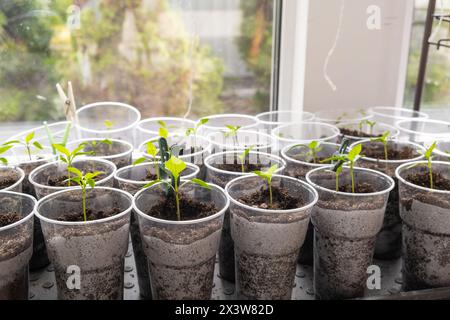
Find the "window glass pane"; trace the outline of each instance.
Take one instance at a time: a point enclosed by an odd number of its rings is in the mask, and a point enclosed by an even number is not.
[[[450,56],[448,48],[441,48],[437,50],[436,46],[430,46],[429,56],[421,109],[434,117],[445,110],[441,110],[447,107],[450,100],[450,74],[448,70],[450,69]],[[413,104],[416,87],[423,35],[428,4],[428,0],[416,0],[409,61],[407,82],[405,96],[405,105],[411,107]],[[433,42],[443,38],[450,38],[449,23],[443,22]],[[436,13],[441,13],[441,3],[443,4],[444,12],[450,14],[450,0],[437,0]],[[435,19],[433,27],[433,33],[437,30],[439,21]],[[450,45],[450,42],[445,43]]]
[[[130,104],[139,108],[144,118],[159,115],[183,116],[192,105],[190,118],[222,112],[257,113],[269,109],[271,84],[273,12],[274,0],[141,0],[127,1],[93,0],[88,1],[48,0],[7,1],[0,1],[0,122],[29,121],[60,119],[64,117],[60,100],[54,86],[59,82],[65,86],[69,79],[73,82],[78,107],[92,102],[103,101],[118,101]]]

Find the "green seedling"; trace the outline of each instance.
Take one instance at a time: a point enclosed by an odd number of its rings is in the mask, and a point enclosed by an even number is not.
[[[113,121],[109,120],[105,120],[104,123],[105,128],[108,130],[112,130],[115,124]]]
[[[206,123],[210,120],[206,118],[202,118],[195,126],[194,128],[188,128],[186,131],[186,136],[194,135],[193,136],[195,137],[197,134],[200,127],[206,124]]]
[[[105,140],[98,140],[86,141],[82,143],[86,147],[84,148],[89,147],[92,149],[91,154],[91,155],[95,156],[96,154],[96,150],[95,152],[96,147],[100,144],[104,144],[109,146],[111,149],[111,147],[113,144],[113,142],[112,141],[108,139],[103,139]]]
[[[314,164],[318,163],[318,152],[320,152],[322,150],[321,143],[317,141],[313,141],[308,144],[302,144],[293,146],[291,149],[294,148],[299,147],[299,146],[308,148],[308,150],[305,154],[305,155],[307,158],[308,159],[312,159]]]
[[[373,122],[369,120],[362,120],[359,124],[359,129],[362,133],[363,129],[364,124],[369,126],[369,131],[370,135],[373,135],[373,131],[374,127],[376,124],[376,123],[374,120]]]
[[[358,144],[351,149],[348,153],[342,153],[342,147],[340,153],[322,161],[323,162],[337,162],[332,170],[336,173],[336,191],[339,191],[339,185],[338,180],[339,176],[342,171],[342,167],[344,164],[348,164],[350,168],[351,182],[352,193],[355,193],[355,186],[354,167],[356,162],[361,156],[360,154],[362,150],[362,145]]]
[[[170,178],[171,179],[159,179],[155,180],[144,186],[145,189],[157,183],[164,183],[167,187],[173,191],[175,197],[176,205],[176,212],[177,220],[181,222],[180,197],[180,191],[183,187],[189,183],[193,183],[207,189],[211,189],[210,185],[203,181],[195,178],[190,180],[184,181],[180,186],[180,178],[181,174],[186,168],[186,163],[182,160],[172,155],[169,160],[165,162],[165,167],[164,169]]]
[[[10,145],[3,145],[1,146],[0,147],[0,155],[4,154],[6,152],[13,147]],[[4,165],[8,165],[8,160],[4,157],[0,157],[0,162],[4,164]]]
[[[269,190],[269,207],[272,207],[273,205],[273,201],[272,184],[272,180],[273,174],[277,171],[278,167],[279,166],[275,164],[266,171],[265,172],[259,171],[253,171],[253,173],[260,177],[262,179],[266,180]]]
[[[164,138],[167,139],[168,139],[169,134],[169,130],[165,122],[161,120],[157,122],[160,126],[158,133],[159,131],[159,136]]]
[[[74,176],[73,178],[69,178],[68,180],[77,184],[81,187],[82,193],[82,206],[84,222],[87,222],[86,201],[87,189],[88,185],[91,189],[95,187],[95,178],[100,175],[105,173],[103,172],[98,172],[90,173],[83,174],[81,171],[74,167],[68,167],[68,171],[75,175]]]
[[[69,168],[73,167],[73,163],[76,158],[83,155],[93,155],[93,152],[87,152],[83,151],[85,147],[85,143],[80,143],[74,150],[70,151],[64,146],[59,144],[54,144],[53,146],[60,154],[59,159],[63,162],[67,164],[68,169],[68,185],[70,188],[71,184],[71,172]]]
[[[57,150],[52,146],[55,144],[59,144],[65,146],[66,146],[69,136],[71,128],[71,122],[67,123],[66,127],[65,128],[63,137],[61,142],[59,143],[56,142],[54,138],[53,134],[48,126],[47,122],[44,122],[45,131],[46,131],[49,141],[52,147],[53,153],[54,154],[56,155],[57,154]]]
[[[154,164],[154,169],[157,176],[157,179],[160,179],[160,173],[157,161],[158,150],[154,144],[155,141],[151,141],[146,144],[146,153],[152,156],[152,157]],[[143,157],[142,157],[138,159],[133,163],[133,166],[143,163],[147,161],[147,158]]]
[[[382,143],[384,148],[385,159],[387,162],[388,158],[388,144],[390,136],[390,131],[385,131],[381,137],[371,139],[370,141],[375,142],[380,142]]]
[[[24,141],[16,140],[9,141],[3,144],[3,146],[8,146],[21,145],[25,147],[28,156],[30,161],[32,160],[32,149],[34,148],[38,150],[43,150],[43,148],[41,144],[37,141],[33,141],[35,134],[35,132],[31,132],[25,137]]]
[[[428,169],[430,184],[430,189],[434,189],[434,183],[433,178],[432,165],[433,153],[437,145],[437,142],[435,142],[424,152],[418,149],[418,152],[424,156],[427,161],[427,163],[426,165]],[[417,165],[415,165],[410,166],[413,167]],[[424,165],[422,164],[417,164],[420,165]]]
[[[225,132],[225,137],[231,137],[233,138],[233,142],[236,148],[239,146],[238,139],[238,132],[241,128],[241,126],[237,126],[228,125],[224,126],[229,130]]]
[[[185,133],[187,137],[191,136],[191,134],[194,138],[194,140],[193,147],[195,151],[196,149],[196,139],[199,128],[204,125],[210,120],[206,118],[202,118],[195,126],[194,128],[188,128]]]
[[[246,159],[248,155],[255,146],[254,145],[244,150],[244,152],[238,156],[241,161],[241,165],[242,173],[245,173],[245,167]]]

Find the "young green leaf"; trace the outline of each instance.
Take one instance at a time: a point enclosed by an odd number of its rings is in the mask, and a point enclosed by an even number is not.
[[[104,123],[105,127],[109,130],[113,128],[114,124],[114,122],[110,120],[105,120]]]
[[[139,164],[143,163],[147,161],[147,159],[143,157],[137,159],[133,162],[133,166],[135,166]]]
[[[26,144],[29,144],[34,137],[35,136],[35,132],[32,132],[26,136],[25,139]]]
[[[194,178],[190,181],[193,182],[195,184],[196,184],[204,188],[211,190],[211,186],[209,184],[202,180],[195,178]]]
[[[33,144],[37,149],[42,150],[43,150],[43,146],[37,141],[34,141]]]
[[[55,144],[53,145],[56,150],[60,153],[68,157],[70,157],[71,152],[65,147],[59,144]]]
[[[362,150],[362,145],[360,144],[358,144],[350,150],[348,154],[348,157],[349,161],[353,162],[357,160],[360,155],[360,154]]]
[[[153,143],[154,142],[148,142],[146,145],[146,150],[147,154],[151,155],[154,158],[158,157],[157,156],[158,151],[156,147]]]
[[[7,151],[12,148],[12,145],[2,145],[4,146],[0,146],[0,154],[2,154],[6,152]]]
[[[68,167],[67,170],[72,173],[81,178],[82,176],[83,178],[83,173],[78,169],[74,167]]]
[[[255,174],[266,181],[268,185],[269,189],[269,205],[271,208],[273,204],[272,185],[272,179],[273,175],[278,169],[278,165],[276,164],[272,166],[265,172],[261,171],[253,171],[254,175]]]
[[[158,183],[162,182],[161,180],[157,179],[158,180],[154,180],[143,186],[144,189],[148,188]]]
[[[164,138],[167,139],[168,137],[168,133],[169,135],[167,128],[165,127],[160,127],[159,130],[159,136]]]
[[[170,171],[174,179],[177,180],[180,176],[181,172],[185,170],[186,168],[186,163],[180,159],[174,156],[172,156],[165,164],[166,169]]]
[[[8,165],[8,160],[6,158],[2,157],[0,157],[0,162],[4,165]]]

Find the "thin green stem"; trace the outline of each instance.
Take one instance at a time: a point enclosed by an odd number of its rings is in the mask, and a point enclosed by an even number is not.
[[[429,174],[430,178],[430,188],[433,189],[434,185],[433,180],[432,165],[430,161],[428,161]]]
[[[351,181],[352,189],[352,193],[355,193],[355,185],[354,170],[354,166],[353,162],[350,162],[350,167]]]
[[[86,206],[86,187],[82,188],[82,201],[83,215],[85,223],[87,221]]]
[[[385,142],[383,143],[384,147],[385,158],[386,162],[388,159],[388,155],[387,142]]]
[[[271,182],[268,182],[269,188],[269,199],[270,207],[274,206],[273,205],[273,200],[272,189]]]
[[[178,182],[176,181],[175,181],[173,190],[174,189],[176,203],[176,207],[177,213],[176,211],[178,221],[181,221],[180,203],[179,192],[178,186]]]
[[[337,193],[339,190],[339,173],[336,172],[335,179],[335,187]]]
[[[31,149],[29,144],[27,142],[26,147],[27,153],[30,161],[32,161],[31,153]]]

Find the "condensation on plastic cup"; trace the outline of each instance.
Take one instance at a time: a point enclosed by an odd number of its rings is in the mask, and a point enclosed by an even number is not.
[[[407,119],[405,120],[401,120],[396,122],[396,128],[400,131],[399,140],[410,141],[423,144],[428,145],[436,141],[450,139],[450,122],[443,121],[439,120],[425,119]]]
[[[141,119],[141,113],[134,107],[127,104],[116,102],[99,102],[84,106],[77,111],[78,121],[79,121],[78,128],[80,131],[82,138],[107,138],[125,140],[134,144],[135,128]],[[111,125],[110,129],[104,122],[109,121]]]
[[[391,107],[385,106],[380,106],[376,107],[371,107],[368,112],[374,116],[374,121],[379,122],[385,123],[394,126],[397,121],[411,119],[411,118],[422,119],[428,119],[429,117],[427,113],[412,110],[404,108]]]

